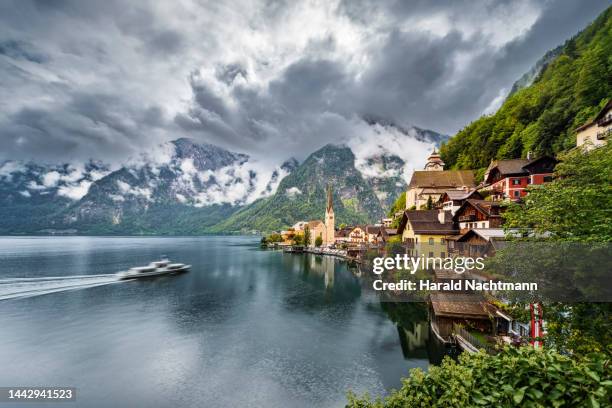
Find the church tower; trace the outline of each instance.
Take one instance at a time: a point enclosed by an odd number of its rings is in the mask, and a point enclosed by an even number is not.
[[[434,147],[434,149],[430,156],[428,157],[427,162],[424,168],[427,171],[441,171],[444,169],[444,165],[445,165],[436,149]]]
[[[335,222],[333,206],[333,202],[331,185],[328,184],[327,191],[327,203],[325,215],[325,230],[323,236],[323,245],[328,246],[334,244],[335,240]]]

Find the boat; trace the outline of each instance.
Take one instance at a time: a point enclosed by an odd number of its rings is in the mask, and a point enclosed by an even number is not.
[[[133,267],[126,271],[121,271],[116,274],[118,280],[144,278],[185,272],[190,269],[191,265],[188,265],[180,263],[172,263],[166,258],[161,259],[163,260],[151,262],[148,266]]]

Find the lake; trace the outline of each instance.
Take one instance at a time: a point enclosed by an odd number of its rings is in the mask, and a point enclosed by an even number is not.
[[[260,250],[257,237],[0,237],[0,386],[76,386],[78,407],[130,406],[135,407],[215,407],[228,406],[285,407],[344,406],[348,390],[380,396],[401,385],[400,379],[414,367],[428,368],[428,352],[423,343],[427,325],[421,311],[410,316],[378,300],[343,261],[328,257]],[[173,261],[193,265],[189,273],[146,280],[117,281],[112,273],[158,259],[164,253]],[[411,308],[423,305],[402,305]],[[76,406],[70,403],[55,405]]]

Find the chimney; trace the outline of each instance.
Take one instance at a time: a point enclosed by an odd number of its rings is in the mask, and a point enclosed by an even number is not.
[[[440,224],[444,224],[445,220],[445,211],[442,209],[440,209],[438,215],[438,219],[440,223]]]

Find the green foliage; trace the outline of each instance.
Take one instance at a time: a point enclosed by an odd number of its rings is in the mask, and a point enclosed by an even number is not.
[[[429,210],[433,209],[433,201],[431,196],[429,196],[427,201],[426,204],[426,209]]]
[[[307,224],[304,228],[303,243],[303,244],[307,246],[310,245],[311,239],[311,233],[310,229],[308,225]]]
[[[278,233],[271,233],[267,238],[267,242],[272,243],[282,242],[283,240],[282,235]]]
[[[449,168],[480,169],[487,167],[491,159],[500,159],[524,157],[529,150],[538,155],[552,155],[575,145],[575,129],[594,115],[606,102],[612,93],[612,17],[612,8],[607,8],[589,27],[565,44],[560,54],[547,65],[533,84],[509,96],[502,106],[494,115],[484,116],[468,125],[440,149],[442,157]]]
[[[532,186],[529,190],[529,194],[525,199],[525,204],[511,204],[504,215],[506,228],[515,228],[524,229],[533,228],[540,233],[551,233],[554,240],[589,242],[612,242],[612,223],[610,222],[612,209],[612,144],[608,144],[584,154],[579,148],[561,156],[562,161],[555,169],[555,178],[553,182],[538,186]]]
[[[320,247],[323,243],[322,235],[321,237],[320,235],[316,237],[315,241],[315,245],[316,247]]]
[[[394,217],[397,212],[404,211],[406,206],[406,193],[404,190],[399,196],[393,204],[390,209],[388,213],[389,218],[390,217]]]
[[[526,347],[522,348],[507,348],[495,357],[484,353],[463,353],[457,362],[447,357],[440,366],[431,366],[426,374],[420,369],[413,369],[409,377],[403,380],[402,387],[383,400],[371,401],[367,396],[358,397],[349,392],[347,407],[355,408],[376,407],[512,407],[516,406],[537,407],[572,407],[581,406],[592,407],[609,406],[612,389],[610,362],[604,355],[594,353],[583,359],[572,359],[551,350],[540,351]]]
[[[597,243],[608,243],[612,241],[612,223],[610,223],[612,204],[612,147],[610,143],[586,153],[576,149],[561,157],[562,161],[555,169],[556,179],[552,182],[544,185],[531,187],[524,204],[511,204],[504,215],[506,228],[515,228],[527,230],[532,228],[539,233],[550,233],[549,241],[575,242],[590,243],[593,250],[597,250]],[[576,354],[583,354],[593,350],[605,351],[612,343],[612,323],[609,318],[612,307],[611,303],[576,303],[572,304],[544,303],[544,310],[548,333],[546,344],[559,350]],[[568,256],[567,252],[557,249],[556,253],[545,259],[552,261],[559,257]],[[577,276],[574,281],[578,283],[589,281]],[[587,252],[582,252],[584,259],[588,261]],[[548,267],[543,273],[550,269],[558,270],[558,267]],[[595,274],[594,268],[588,277]],[[503,251],[498,256],[504,256]]]
[[[295,235],[293,239],[293,245],[298,245],[298,246],[306,244],[305,243],[304,236],[302,235]]]

